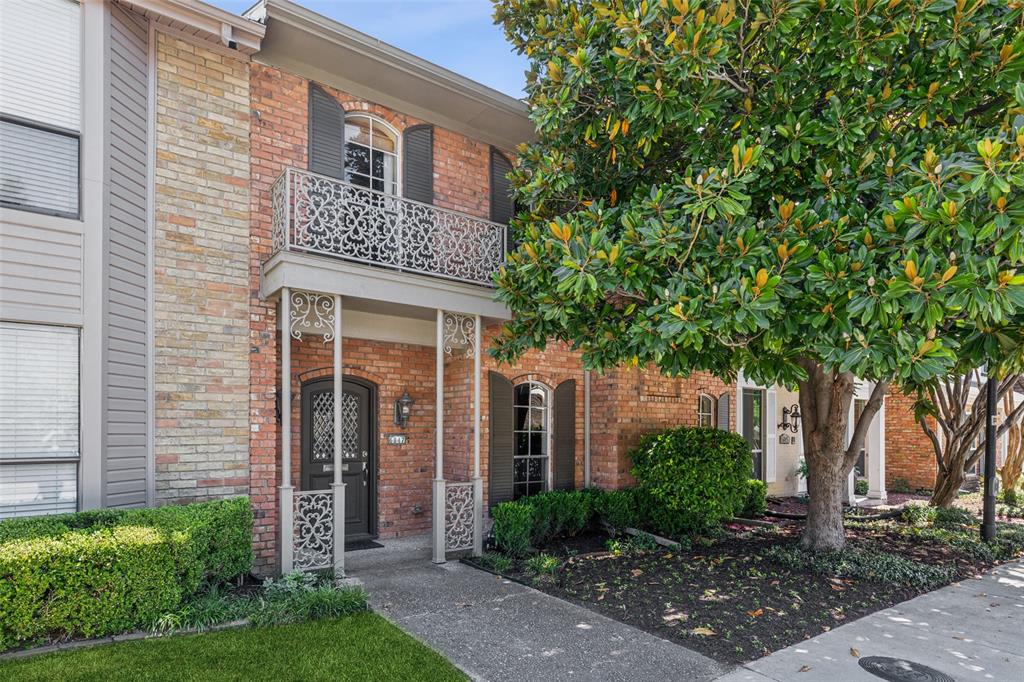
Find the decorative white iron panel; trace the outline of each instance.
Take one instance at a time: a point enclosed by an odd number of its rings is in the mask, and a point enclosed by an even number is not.
[[[273,246],[275,251],[287,249],[342,257],[349,260],[493,287],[492,277],[504,261],[506,228],[501,225],[460,213],[413,201],[290,167],[272,187]]]
[[[453,355],[456,349],[464,349],[467,357],[474,357],[476,350],[475,328],[476,324],[474,316],[452,313],[445,311],[443,319],[443,350],[449,356]]]
[[[301,341],[303,330],[322,334],[324,343],[330,343],[334,338],[335,308],[335,298],[307,291],[296,290],[291,292],[290,327],[290,335]]]
[[[296,570],[306,571],[333,567],[333,544],[334,530],[333,495],[332,491],[302,491],[294,493],[293,565]]]
[[[474,488],[472,482],[445,482],[445,551],[459,551],[473,548],[474,528]]]
[[[332,461],[334,453],[334,391],[317,392],[313,399],[312,412],[312,457],[314,461]],[[360,457],[359,436],[359,401],[354,395],[346,393],[343,397],[342,406],[342,458],[347,459],[355,459]]]

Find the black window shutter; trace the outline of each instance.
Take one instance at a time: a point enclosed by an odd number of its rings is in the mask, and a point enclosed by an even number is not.
[[[422,124],[409,127],[403,133],[404,166],[403,171],[403,194],[405,198],[429,204],[433,202],[433,126],[428,124]]]
[[[554,440],[553,489],[572,490],[575,486],[575,438],[576,434],[575,411],[576,380],[567,380],[558,385],[554,392]]]
[[[309,169],[313,172],[344,180],[344,127],[345,111],[333,97],[314,83],[310,83],[309,98]]]
[[[489,439],[489,505],[493,506],[513,499],[513,464],[514,442],[513,438],[514,420],[514,400],[512,383],[499,373],[491,371],[489,377],[490,410]]]
[[[491,146],[490,155],[490,219],[494,222],[507,225],[511,219],[514,213],[511,184],[507,176],[512,170],[511,164],[501,151]]]
[[[717,427],[719,430],[730,431],[730,393],[723,393],[718,397],[717,414]]]

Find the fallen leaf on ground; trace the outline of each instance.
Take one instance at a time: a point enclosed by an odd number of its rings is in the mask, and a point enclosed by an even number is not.
[[[860,653],[858,649],[856,648],[850,648],[850,654],[855,657],[859,658],[860,657]]]
[[[691,634],[695,635],[704,636],[712,636],[716,634],[712,629],[705,627],[698,627],[691,630]]]
[[[800,668],[798,672],[802,672],[801,673],[810,671],[813,667],[806,665],[805,665]]]
[[[755,618],[760,617],[764,612],[762,608],[758,608],[757,610],[748,611],[746,612],[750,617]]]

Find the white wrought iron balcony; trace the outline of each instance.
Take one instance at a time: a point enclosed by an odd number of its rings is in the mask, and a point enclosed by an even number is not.
[[[346,260],[485,286],[493,286],[493,276],[504,261],[506,244],[506,227],[483,219],[421,203],[295,168],[287,168],[272,186],[273,252],[296,251],[341,258]]]

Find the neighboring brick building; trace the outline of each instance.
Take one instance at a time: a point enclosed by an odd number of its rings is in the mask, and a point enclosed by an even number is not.
[[[50,370],[63,449],[39,467],[0,459],[28,483],[0,491],[0,516],[87,508],[172,503],[248,494],[254,507],[257,572],[341,564],[340,543],[431,532],[438,562],[452,549],[478,549],[487,506],[551,488],[620,487],[632,484],[628,453],[644,433],[679,425],[715,426],[744,433],[755,452],[753,468],[775,495],[796,494],[802,487],[797,471],[802,448],[792,415],[797,396],[781,387],[726,383],[702,373],[669,380],[651,368],[623,367],[601,374],[584,371],[579,353],[558,342],[528,353],[509,367],[485,352],[510,312],[494,296],[492,277],[507,250],[512,150],[533,133],[524,104],[283,0],[264,0],[241,18],[191,0],[42,0],[68,17],[81,10],[88,93],[83,93],[83,179],[95,190],[83,196],[82,220],[32,216],[33,205],[0,214],[0,237],[19,246],[38,231],[38,263],[16,263],[28,282],[0,292],[0,331],[20,348],[39,343],[48,349],[0,384],[19,386]],[[875,427],[866,458],[872,497],[884,498],[884,441]],[[34,281],[49,277],[60,295],[21,300]],[[25,423],[51,428],[49,411],[28,405]]]

